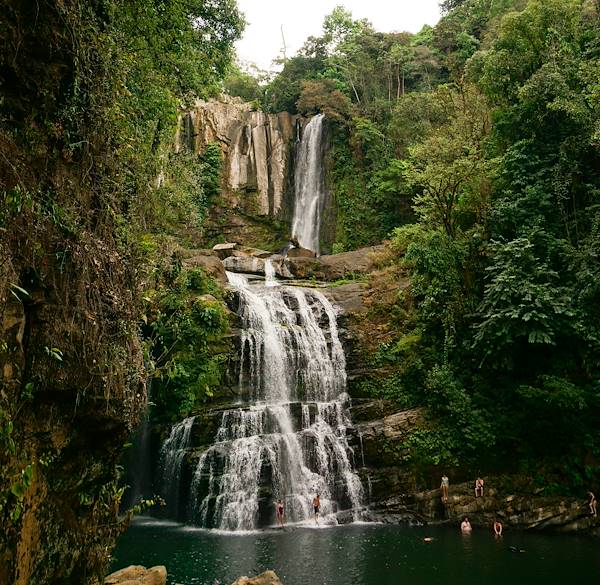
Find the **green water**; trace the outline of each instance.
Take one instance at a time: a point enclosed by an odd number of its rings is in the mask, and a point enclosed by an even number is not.
[[[462,536],[456,527],[425,527],[415,528],[387,525],[352,525],[317,529],[300,527],[263,531],[245,535],[219,534],[141,517],[121,538],[115,552],[114,570],[133,564],[152,565],[165,564],[171,584],[229,585],[241,575],[255,575],[267,569],[275,570],[285,585],[490,585],[525,584],[564,585],[600,582],[600,540],[567,535],[535,534],[508,531],[502,539],[496,540],[489,530],[477,529],[469,536]],[[423,542],[424,536],[434,536],[433,542]],[[524,552],[513,552],[510,547],[516,547]]]

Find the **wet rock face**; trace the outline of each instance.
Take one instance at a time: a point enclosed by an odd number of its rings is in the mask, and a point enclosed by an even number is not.
[[[198,101],[194,109],[182,116],[182,123],[176,141],[176,148],[180,150],[186,148],[201,153],[209,143],[219,142],[223,151],[223,188],[228,195],[237,194],[231,201],[235,206],[244,207],[248,200],[244,195],[250,192],[257,193],[255,215],[284,218],[288,212],[287,200],[290,196],[289,170],[292,161],[296,130],[296,117],[288,113],[268,114],[252,110],[252,105],[223,95],[220,100]]]

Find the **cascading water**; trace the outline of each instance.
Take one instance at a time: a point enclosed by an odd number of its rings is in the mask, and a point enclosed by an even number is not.
[[[301,246],[319,254],[320,225],[324,194],[324,180],[322,158],[322,144],[324,115],[318,114],[311,119],[304,129],[297,156],[294,180],[295,190],[295,201],[292,225],[292,234]]]
[[[354,519],[358,518],[363,496],[361,482],[353,471],[353,455],[346,438],[348,420],[344,353],[338,335],[335,311],[327,299],[317,291],[284,286],[250,285],[246,277],[228,272],[229,283],[238,291],[240,302],[238,313],[242,322],[240,383],[247,378],[252,402],[245,407],[224,411],[214,444],[205,451],[199,459],[192,479],[188,517],[195,524],[229,530],[250,529],[273,522],[275,500],[284,499],[287,521],[300,522],[312,519],[312,499],[316,493],[320,494],[322,515],[335,522],[335,512],[349,509]]]
[[[179,517],[180,486],[182,467],[184,457],[190,446],[190,442],[191,432],[195,417],[188,417],[179,423],[173,426],[169,436],[161,448],[160,453],[160,468],[162,481],[161,492],[165,498],[167,505],[168,512],[175,518]]]

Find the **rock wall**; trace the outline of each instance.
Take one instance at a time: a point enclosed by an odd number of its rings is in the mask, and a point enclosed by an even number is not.
[[[224,95],[218,100],[198,101],[193,109],[183,115],[176,141],[176,149],[188,148],[200,154],[209,143],[217,142],[221,145],[224,156],[222,180],[223,191],[229,202],[256,215],[273,217],[279,219],[288,219],[291,210],[290,199],[293,195],[293,154],[299,118],[286,112],[268,114],[252,109],[252,105]],[[250,196],[253,192],[257,195],[253,202]]]

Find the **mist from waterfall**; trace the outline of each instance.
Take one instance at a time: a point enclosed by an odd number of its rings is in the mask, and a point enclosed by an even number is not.
[[[324,174],[322,156],[323,127],[324,115],[319,113],[311,119],[304,129],[298,149],[294,179],[295,193],[294,211],[292,225],[292,236],[296,238],[300,246],[313,251],[319,256],[320,250],[320,227],[324,193]]]

